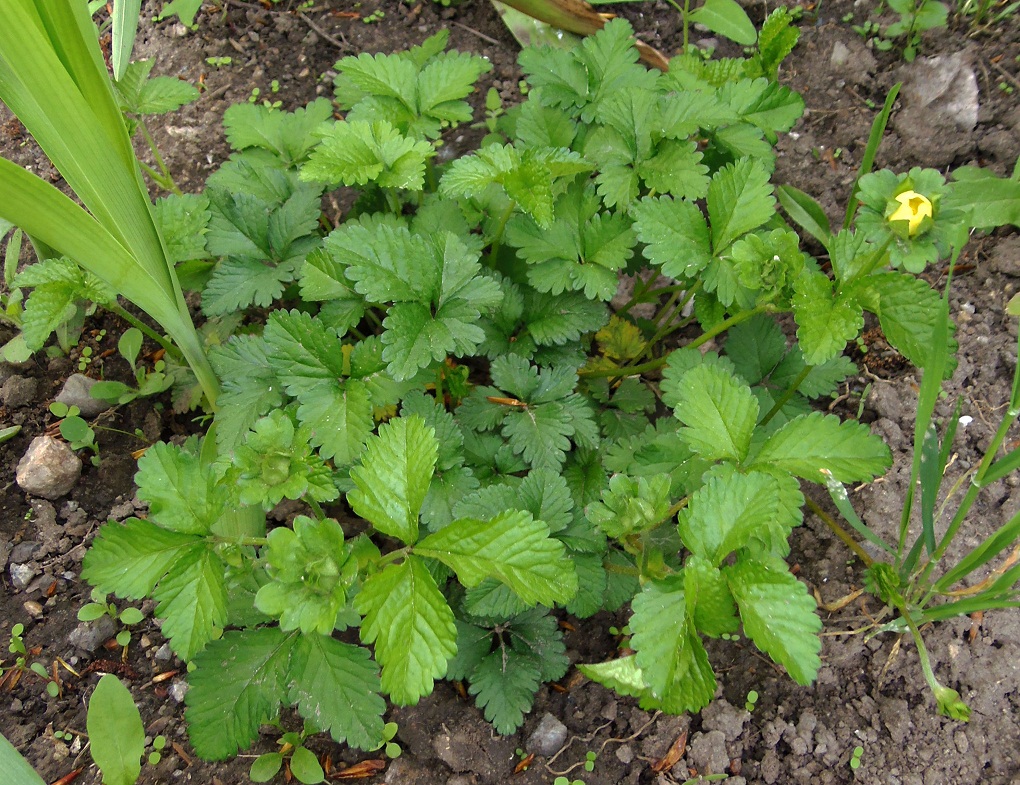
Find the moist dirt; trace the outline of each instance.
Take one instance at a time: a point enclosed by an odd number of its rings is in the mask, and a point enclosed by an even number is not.
[[[974,711],[967,725],[937,716],[911,640],[890,634],[869,639],[854,631],[871,623],[880,609],[874,600],[844,600],[863,585],[860,564],[820,520],[810,515],[792,537],[792,563],[823,606],[823,664],[814,686],[801,688],[746,641],[709,643],[720,686],[716,702],[695,717],[673,717],[648,713],[571,670],[559,685],[543,685],[524,727],[514,736],[498,737],[458,686],[444,682],[416,706],[389,709],[404,754],[393,760],[348,749],[320,735],[308,744],[338,772],[362,760],[379,759],[382,769],[365,781],[410,785],[539,785],[560,775],[592,785],[679,783],[722,774],[732,783],[882,783],[890,785],[1020,784],[1020,613],[1001,610],[924,629],[937,677],[959,691]],[[128,368],[111,350],[127,325],[110,316],[96,316],[69,357],[36,356],[21,366],[0,365],[0,426],[22,425],[19,435],[0,446],[0,637],[6,645],[13,624],[22,623],[31,659],[52,670],[59,657],[81,676],[59,667],[60,697],[48,697],[43,679],[30,672],[0,690],[1,730],[50,783],[81,769],[74,783],[101,783],[87,750],[85,706],[101,672],[117,672],[131,688],[150,739],[161,734],[169,740],[159,764],[143,766],[140,783],[243,784],[255,755],[277,749],[269,728],[252,750],[228,762],[199,761],[189,745],[184,719],[185,666],[172,656],[146,602],[125,657],[114,641],[115,625],[85,631],[75,616],[90,594],[78,573],[87,545],[102,522],[145,512],[133,488],[134,450],[198,430],[191,417],[173,413],[168,396],[141,400],[100,415],[100,465],[89,465],[69,495],[55,502],[26,496],[14,482],[14,468],[33,438],[54,427],[47,407],[90,346],[86,375],[127,379]],[[924,35],[919,61],[906,65],[896,51],[878,52],[851,28],[866,20],[871,3],[842,0],[802,9],[800,43],[781,70],[780,80],[802,93],[808,110],[792,132],[780,138],[776,182],[792,184],[817,198],[834,222],[840,219],[877,110],[893,84],[919,78],[925,57],[956,55],[961,74],[954,116],[905,93],[897,106],[876,164],[902,171],[918,165],[942,169],[976,163],[1008,175],[1020,152],[1020,20],[1016,15],[979,35],[951,15],[949,28]],[[453,47],[482,54],[494,64],[474,97],[477,119],[485,91],[494,86],[506,105],[520,99],[516,43],[489,4],[474,0],[458,6],[387,1],[260,4],[231,0],[203,10],[195,32],[173,22],[151,23],[151,3],[136,45],[136,58],[156,57],[155,71],[204,85],[198,103],[149,123],[171,170],[184,190],[197,190],[228,153],[220,121],[227,106],[259,94],[292,109],[331,91],[334,64],[342,55],[403,49],[444,28]],[[958,395],[968,422],[958,433],[951,472],[962,473],[980,459],[1006,402],[1016,360],[1017,321],[1003,310],[1020,285],[1020,235],[1011,227],[971,241],[950,299],[960,345],[959,366],[937,414],[948,418]],[[850,492],[855,508],[880,532],[896,529],[907,480],[919,376],[869,328],[854,357],[862,367],[828,407],[845,417],[860,417],[889,443],[897,462],[885,478]],[[625,612],[582,620],[561,616],[572,662],[610,659],[619,644],[608,628],[626,624]],[[612,8],[630,19],[644,40],[670,55],[682,45],[677,11],[661,0]],[[1020,509],[1020,478],[1013,476],[984,496],[962,533],[960,547],[971,547]],[[7,111],[0,105],[0,153],[60,185],[59,176]],[[568,728],[564,747],[514,773],[532,733],[548,713]],[[469,151],[482,133],[465,127],[444,135],[444,156]],[[684,736],[685,752],[670,769],[654,765]],[[21,590],[13,582],[13,565],[28,566],[33,574]],[[759,23],[768,9],[753,2],[747,12]],[[934,286],[944,283],[942,268],[926,273]],[[301,720],[285,712],[282,724],[298,730]],[[750,713],[744,707],[751,690],[761,696]],[[593,771],[583,769],[587,752],[597,753]],[[324,206],[335,220],[343,208],[334,201]],[[857,746],[864,747],[856,770],[849,765]]]

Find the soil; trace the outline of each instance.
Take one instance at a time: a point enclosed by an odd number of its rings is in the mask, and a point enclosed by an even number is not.
[[[714,642],[709,650],[721,684],[718,699],[697,717],[654,716],[571,671],[558,687],[543,686],[524,728],[512,737],[497,737],[473,704],[445,682],[416,707],[391,708],[403,754],[368,781],[410,785],[548,784],[561,772],[592,785],[679,783],[699,775],[727,774],[731,783],[1020,784],[1020,614],[1005,610],[943,623],[924,631],[937,675],[973,707],[968,725],[937,716],[910,637],[853,635],[879,608],[858,599],[824,616],[823,663],[816,685],[801,688],[746,642]],[[30,673],[0,695],[3,732],[50,783],[81,767],[78,784],[101,782],[84,746],[85,704],[100,670],[115,668],[131,687],[150,738],[162,733],[170,742],[158,764],[143,767],[141,783],[243,783],[254,755],[275,749],[275,736],[269,733],[246,755],[215,765],[198,760],[188,744],[183,717],[183,666],[170,653],[150,615],[135,629],[125,665],[115,646],[85,651],[68,640],[90,589],[79,577],[80,560],[97,527],[108,519],[122,519],[145,507],[134,498],[132,451],[142,445],[133,435],[100,430],[101,463],[87,467],[71,494],[55,503],[28,497],[14,483],[14,467],[31,440],[53,423],[46,407],[76,365],[80,346],[70,358],[39,355],[20,367],[0,366],[0,425],[21,424],[21,434],[0,446],[0,638],[8,639],[13,623],[25,624],[25,644],[48,668],[60,658],[83,676],[59,670],[63,694],[49,699],[42,678]],[[150,125],[182,188],[195,190],[228,153],[219,122],[227,105],[250,98],[254,87],[291,109],[330,91],[334,62],[343,55],[402,49],[445,27],[455,47],[487,56],[495,69],[481,80],[477,103],[491,85],[509,103],[518,99],[517,45],[489,4],[476,0],[457,7],[383,0],[272,5],[231,1],[201,14],[196,32],[174,23],[143,21],[135,56],[157,58],[156,72],[205,84],[199,102]],[[869,4],[838,0],[803,12],[800,42],[779,77],[804,96],[808,110],[793,132],[780,138],[777,178],[817,197],[834,220],[846,202],[876,110],[895,81],[914,78],[925,65],[872,49],[850,26],[864,21]],[[1020,18],[1016,14],[980,36],[951,15],[949,28],[924,35],[921,56],[960,54],[978,89],[976,122],[944,120],[905,100],[898,105],[876,164],[903,171],[915,164],[947,169],[977,163],[1007,175],[1020,153],[1020,80]],[[958,395],[970,420],[957,437],[954,471],[963,472],[981,457],[1005,404],[1016,361],[1017,320],[1006,316],[1003,307],[1020,285],[1020,234],[1008,227],[971,242],[951,299],[960,348],[960,364],[939,414],[947,418]],[[905,364],[873,350],[833,406],[842,416],[859,416],[890,444],[897,462],[885,478],[851,492],[852,501],[869,525],[890,530],[897,525],[908,471],[918,376]],[[799,575],[824,603],[835,603],[862,585],[860,565],[819,519],[809,515],[792,540]],[[195,429],[189,419],[173,413],[166,397],[132,403],[103,416],[99,425],[162,440]],[[585,621],[563,617],[569,655],[577,662],[607,660],[618,645],[607,628],[626,624],[626,614],[601,614]],[[670,54],[681,45],[677,11],[659,0],[612,9],[630,18],[645,41]],[[972,516],[959,545],[970,547],[1020,509],[1016,475],[992,490]],[[556,756],[536,756],[527,771],[514,774],[518,754],[547,712],[567,726],[570,740]],[[0,106],[0,153],[57,182],[60,178]],[[106,316],[90,323],[82,339],[99,357],[126,326]],[[371,757],[317,737],[309,745],[339,768]],[[685,733],[687,752],[673,767],[659,774],[651,766]],[[37,575],[23,591],[14,590],[9,564],[28,563]],[[462,128],[443,140],[452,150],[469,150],[478,135]],[[126,374],[116,357],[98,361],[107,377]],[[758,23],[767,9],[755,1],[747,10]],[[761,696],[751,713],[743,708],[751,689]],[[593,772],[582,768],[588,750],[598,753]],[[864,747],[858,769],[849,765],[856,746]],[[211,66],[212,57],[231,57],[231,65]]]

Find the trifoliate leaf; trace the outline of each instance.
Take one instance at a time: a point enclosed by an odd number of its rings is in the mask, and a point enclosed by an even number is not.
[[[461,583],[468,587],[477,586],[485,577],[493,577],[507,585],[529,605],[567,603],[577,591],[577,577],[561,543],[551,538],[545,523],[520,510],[509,510],[487,521],[468,519],[457,520],[437,532],[426,537],[415,546],[415,552],[441,561],[455,570]]]
[[[849,341],[858,336],[864,324],[862,307],[854,295],[840,292],[834,296],[832,283],[823,272],[806,272],[795,282],[795,293],[792,300],[794,315],[798,325],[797,336],[805,361],[813,365],[820,364],[841,354]]]
[[[553,401],[532,406],[520,411],[514,411],[507,415],[503,422],[502,432],[508,441],[515,454],[519,454],[531,466],[537,469],[550,468],[554,469],[562,466],[570,446],[569,438],[575,430],[570,418],[561,403]]]
[[[209,466],[203,463],[197,453],[171,444],[159,442],[148,449],[139,460],[136,478],[139,499],[149,502],[150,518],[163,528],[187,534],[206,535],[222,513],[228,501],[228,494]]]
[[[379,695],[380,685],[378,668],[372,660],[369,651],[361,647],[340,642],[326,635],[298,635],[292,651],[287,677],[289,686],[288,701],[297,704],[301,716],[322,731],[329,731],[334,740],[365,750],[374,748],[383,738],[383,716],[386,709],[385,700]]]
[[[176,78],[168,77],[149,77],[156,61],[152,60],[142,60],[129,63],[123,75],[114,85],[122,111],[132,114],[143,115],[153,115],[166,114],[198,99],[200,94],[194,85]]]
[[[556,296],[527,291],[524,298],[527,332],[539,346],[560,345],[576,340],[586,333],[594,332],[605,324],[608,314],[606,307],[601,303],[592,301],[581,294],[571,292]]]
[[[307,394],[297,410],[297,417],[310,431],[311,444],[318,448],[319,454],[324,459],[333,459],[337,465],[348,465],[354,462],[361,453],[374,428],[373,405],[367,386],[358,379],[350,379],[341,387],[337,385],[327,386],[317,394]]]
[[[413,705],[422,697],[431,693],[435,679],[445,676],[448,662],[456,652],[457,633],[452,612],[423,561],[410,554],[403,563],[390,565],[366,580],[355,601],[358,610],[364,617],[361,629],[362,642],[375,644],[376,659],[382,666],[381,686],[394,704]]]
[[[663,274],[676,278],[693,278],[712,260],[709,229],[701,212],[695,203],[684,200],[675,200],[669,196],[652,198],[646,197],[632,207],[632,214],[635,220],[634,228],[639,240],[647,245],[643,252],[646,258],[654,264],[661,265]]]
[[[819,365],[813,366],[798,388],[800,394],[812,399],[835,394],[837,385],[858,370],[852,360],[844,355],[840,355]],[[794,346],[779,365],[773,371],[769,380],[774,389],[786,390],[802,372],[805,366],[804,358],[798,347]]]
[[[650,476],[664,472],[669,474],[671,479],[670,496],[675,497],[687,496],[700,484],[700,478],[710,463],[694,453],[680,434],[681,425],[672,418],[659,418],[654,425],[648,425],[641,434],[623,439],[610,447],[603,457],[605,468],[613,472],[624,473],[634,477]]]
[[[305,161],[309,153],[318,143],[317,130],[333,117],[333,107],[327,98],[317,98],[306,106],[289,112],[272,109],[262,104],[249,102],[238,103],[229,107],[224,114],[223,122],[227,140],[233,149],[261,148],[275,154],[286,166],[293,167]]]
[[[722,568],[738,607],[745,632],[761,650],[786,668],[791,677],[800,684],[807,685],[813,681],[821,664],[818,656],[821,646],[818,634],[822,627],[821,621],[815,613],[816,606],[806,587],[791,574],[786,564],[779,560],[757,561],[750,559],[739,559],[736,564]]]
[[[629,623],[632,631],[631,645],[636,651],[635,664],[640,668],[644,680],[654,698],[661,703],[664,710],[674,713],[700,710],[711,701],[715,688],[715,678],[702,643],[688,615],[682,575],[667,581],[648,582],[632,602],[633,614]]]
[[[307,181],[362,186],[371,182],[383,188],[397,188],[419,191],[423,188],[426,161],[435,154],[432,143],[407,137],[383,119],[371,123],[360,121],[348,122],[340,121],[333,124],[321,134],[321,143],[311,152],[308,162],[301,168],[301,177]]]
[[[507,483],[494,484],[464,498],[454,507],[457,517],[485,519],[492,518],[510,509],[524,510],[547,525],[551,533],[559,532],[571,522],[574,504],[565,481],[561,475],[554,470],[537,470],[530,471],[523,481],[514,485]]]
[[[161,631],[169,640],[172,650],[185,661],[190,661],[222,630],[227,618],[227,600],[224,579],[225,565],[209,548],[190,550],[174,563],[172,572],[160,581],[151,596],[158,602],[155,615],[163,620]]]
[[[137,600],[150,595],[157,582],[166,575],[178,560],[191,562],[197,553],[205,548],[204,542],[201,538],[164,529],[147,520],[129,518],[123,524],[112,522],[103,525],[84,558],[82,575],[94,586],[104,592],[128,599]]]
[[[841,422],[838,417],[815,412],[792,421],[768,438],[751,466],[776,467],[812,482],[824,484],[829,476],[842,483],[869,481],[889,468],[891,461],[891,451],[880,438],[872,434],[866,425],[851,421]]]
[[[741,120],[752,124],[774,138],[776,132],[789,131],[804,112],[804,101],[797,93],[773,80],[759,78],[752,80],[742,80],[724,85],[719,91],[720,100],[730,105]]]
[[[189,687],[186,697],[189,738],[195,751],[206,760],[222,760],[237,754],[239,749],[247,749],[258,736],[260,726],[275,719],[278,715],[281,696],[285,695],[288,664],[295,636],[287,636],[276,627],[227,632],[220,640],[214,641],[196,657],[194,670],[189,676]]]
[[[676,403],[673,414],[687,427],[681,430],[681,436],[696,453],[703,458],[742,461],[747,455],[759,411],[757,403],[749,387],[723,368],[713,365],[699,365],[683,375],[675,392]]]
[[[438,447],[434,432],[420,417],[400,417],[380,427],[378,435],[370,440],[364,451],[360,465],[351,470],[351,476],[356,488],[348,492],[347,499],[355,513],[370,522],[379,531],[402,540],[406,544],[413,544],[418,539],[418,517],[437,461]]]
[[[743,158],[719,170],[713,177],[708,191],[707,202],[712,234],[712,247],[715,254],[721,254],[740,236],[759,227],[771,218],[775,211],[775,201],[768,171],[754,158]]]

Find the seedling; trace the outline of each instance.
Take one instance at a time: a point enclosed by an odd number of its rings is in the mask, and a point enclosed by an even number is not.
[[[206,58],[206,63],[211,66],[216,67],[223,67],[232,64],[232,57],[228,56],[214,56],[212,57]]]
[[[852,770],[856,770],[861,766],[862,758],[864,751],[864,747],[859,745],[854,748],[849,764],[849,765]]]
[[[100,461],[100,454],[95,432],[84,419],[80,417],[80,411],[77,406],[70,406],[58,401],[53,401],[49,407],[49,412],[59,419],[59,432],[73,450],[88,449],[94,454],[89,459],[93,465],[98,466]]]
[[[594,771],[595,765],[597,758],[597,753],[593,751],[587,751],[583,768],[584,767],[585,771],[590,772]]]
[[[77,618],[82,622],[92,621],[106,615],[129,627],[142,621],[144,617],[141,611],[134,607],[129,607],[119,612],[116,605],[107,601],[107,595],[97,589],[93,589],[91,593],[91,602],[86,604],[78,611]],[[124,650],[124,657],[131,638],[130,629],[125,629],[118,632],[116,636],[116,641]]]
[[[366,24],[372,24],[381,21],[386,15],[382,9],[378,9],[363,17],[362,21]]]
[[[167,371],[166,362],[162,359],[155,360],[151,371],[138,364],[138,358],[143,344],[143,332],[133,326],[124,332],[118,342],[118,352],[129,365],[136,381],[136,387],[131,387],[119,381],[101,381],[94,383],[89,394],[94,398],[119,405],[128,403],[135,399],[159,394],[172,387],[173,379]]]
[[[304,739],[314,730],[307,724],[301,733],[288,732],[283,734],[277,742],[281,748],[279,752],[268,753],[258,756],[251,766],[249,777],[254,782],[268,782],[285,766],[291,775],[305,785],[315,785],[324,781],[325,775],[314,753],[303,746]]]
[[[752,690],[748,692],[745,703],[745,709],[750,713],[754,711],[757,702],[759,698],[759,694],[756,691]]]

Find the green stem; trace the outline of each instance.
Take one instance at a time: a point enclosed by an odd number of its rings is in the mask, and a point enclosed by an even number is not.
[[[649,356],[656,346],[668,335],[683,326],[686,322],[677,323],[673,320],[679,315],[701,287],[701,281],[697,281],[685,291],[679,289],[674,292],[667,304],[653,321],[656,323],[663,318],[663,324],[646,344],[638,360]],[[667,317],[665,312],[675,305],[675,309]],[[676,305],[677,300],[683,292],[683,299]]]
[[[683,25],[683,52],[686,56],[689,43],[689,19],[688,21],[689,14],[690,0],[684,0],[684,4],[682,13]]]
[[[616,311],[616,315],[621,316],[625,314],[632,308],[639,303],[644,302],[646,297],[650,297],[649,289],[655,276],[652,274],[646,279],[639,277],[633,291],[630,299],[626,304]]]
[[[317,520],[321,521],[325,520],[326,516],[320,504],[314,499],[306,495],[303,500],[312,510]]]
[[[490,243],[489,266],[495,268],[502,239],[506,226],[518,204],[511,200],[501,216],[497,225],[495,233]]]
[[[388,208],[394,215],[399,217],[402,213],[402,207],[394,188],[382,188],[384,193]]]
[[[181,358],[181,351],[163,336],[160,335],[124,309],[117,303],[113,303],[105,307],[111,312],[137,329],[152,340],[159,344],[166,352],[176,358]]]
[[[380,568],[407,556],[412,552],[411,546],[406,546],[404,547],[390,552],[381,557],[379,561],[375,564]]]
[[[436,370],[435,397],[436,401],[444,410],[446,409],[443,388],[443,369],[445,364],[441,364]]]
[[[818,518],[822,520],[839,539],[844,542],[851,551],[860,558],[867,568],[873,564],[873,560],[870,556],[856,540],[826,512],[810,498],[805,498],[806,505]]]
[[[771,304],[763,304],[751,309],[737,314],[721,322],[714,327],[704,333],[685,347],[687,348],[697,348],[734,326],[743,322],[761,313],[771,312],[772,308]]]
[[[164,181],[160,185],[165,188],[180,196],[182,192],[176,184],[159,150],[144,121],[140,117],[137,121],[143,135],[161,173]]]
[[[788,387],[765,416],[758,424],[759,427],[766,425],[777,415],[793,396],[810,373],[813,368],[811,365],[806,365],[802,371]]]

